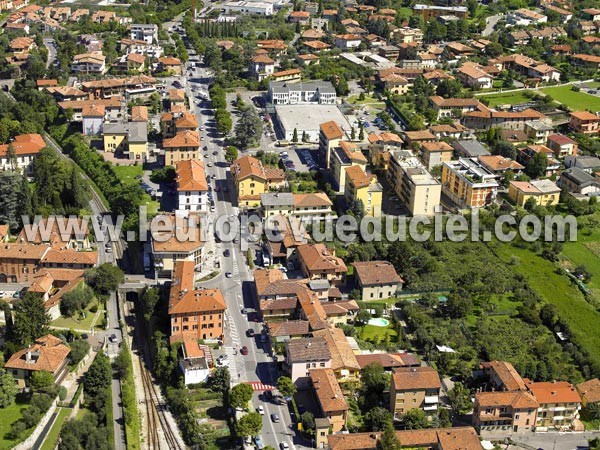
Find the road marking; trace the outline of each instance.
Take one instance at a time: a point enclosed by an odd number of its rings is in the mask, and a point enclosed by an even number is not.
[[[276,387],[272,385],[264,384],[260,382],[245,382],[242,384],[246,384],[251,385],[254,391],[259,391],[274,390]]]

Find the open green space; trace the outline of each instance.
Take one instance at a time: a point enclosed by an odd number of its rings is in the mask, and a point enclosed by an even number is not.
[[[375,343],[384,342],[388,339],[392,341],[396,340],[397,336],[397,332],[389,326],[387,327],[382,327],[371,325],[366,325],[361,327],[357,327],[359,331],[358,335],[361,340],[367,341]]]
[[[6,435],[10,430],[13,423],[18,421],[22,416],[21,410],[27,407],[29,405],[15,402],[6,408],[0,408],[0,450],[7,450],[12,448],[20,441],[10,440]],[[29,432],[33,430],[32,428]]]
[[[541,257],[529,250],[509,245],[498,245],[494,247],[494,252],[507,264],[513,256],[518,258],[518,263],[511,266],[512,270],[523,275],[527,280],[530,286],[541,296],[543,300],[556,306],[560,317],[566,321],[572,334],[573,341],[588,355],[590,361],[596,368],[600,368],[600,335],[598,331],[600,327],[600,312],[596,311],[584,298],[578,288],[572,285],[567,277],[556,273],[556,266],[551,262]]]
[[[550,96],[557,101],[567,106],[573,110],[585,110],[600,111],[600,97],[599,97],[582,92],[576,92],[572,90],[570,85],[565,86],[545,88],[541,91]]]
[[[143,173],[143,167],[140,165],[124,165],[122,166],[113,166],[113,169],[120,180],[124,185],[132,185],[139,184],[139,180],[135,177],[141,177]]]
[[[368,105],[372,107],[385,108],[385,103],[378,99],[373,97],[367,96],[362,100],[360,100],[358,95],[348,97],[348,103],[355,105]]]
[[[86,330],[87,331],[91,329],[95,314],[91,310],[95,304],[97,308],[101,307],[97,301],[93,301],[86,309],[84,313],[86,317],[82,317],[81,313],[78,313],[71,317],[61,317],[51,322],[51,326],[72,329]],[[99,312],[100,315],[95,324],[97,328],[102,322],[102,316],[103,312]]]
[[[59,437],[62,426],[71,412],[72,412],[72,408],[57,408],[58,415],[56,418],[52,427],[48,433],[40,450],[55,450]]]
[[[489,107],[494,108],[499,105],[511,105],[528,102],[529,98],[524,94],[528,91],[519,91],[515,92],[511,92],[495,94],[485,95],[476,97],[480,99],[485,99],[489,101]]]

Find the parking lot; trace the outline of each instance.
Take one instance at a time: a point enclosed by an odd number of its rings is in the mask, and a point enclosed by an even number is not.
[[[317,150],[307,146],[303,147],[286,147],[280,154],[285,170],[299,172],[308,172],[312,170],[318,170],[317,155]]]

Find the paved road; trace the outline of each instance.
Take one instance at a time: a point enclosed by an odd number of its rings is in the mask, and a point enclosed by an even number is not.
[[[588,448],[588,440],[595,437],[600,437],[600,432],[590,433],[592,432],[580,433],[556,433],[533,433],[513,435],[512,440],[517,444],[522,443],[538,449],[551,450],[575,450],[579,448]]]
[[[502,16],[498,14],[496,15],[490,16],[486,18],[486,26],[484,30],[482,32],[482,36],[485,37],[490,35],[494,32],[495,28],[496,25]]]
[[[246,382],[259,381],[264,384],[275,385],[278,376],[275,363],[269,352],[267,343],[261,343],[259,338],[247,338],[246,331],[251,328],[260,333],[262,324],[248,322],[248,316],[242,313],[243,308],[254,309],[256,305],[251,286],[253,278],[246,264],[246,256],[241,252],[239,244],[229,243],[217,243],[217,251],[221,259],[221,275],[203,284],[203,287],[219,287],[222,291],[228,307],[225,324],[225,349],[229,357],[231,374],[234,382]],[[215,132],[212,112],[206,103],[196,102],[196,93],[205,88],[210,79],[206,68],[199,68],[194,75],[192,84],[186,82],[186,87],[193,97],[192,102],[201,127],[203,145],[207,146],[204,159],[207,174],[207,178],[216,175],[213,185],[219,186],[219,191],[215,193],[215,213],[211,214],[215,218],[221,215],[230,216],[237,213],[237,209],[234,205],[233,192],[228,166],[224,159],[224,152],[222,146],[222,138]],[[261,434],[264,444],[279,449],[279,442],[287,441],[293,447],[294,434],[288,427],[292,422],[286,405],[263,402],[256,391],[252,401],[254,408],[262,404],[266,413],[263,418],[263,429]],[[248,355],[243,356],[234,352],[245,345],[249,350]],[[281,419],[279,423],[273,423],[270,417],[272,413],[277,413]],[[230,250],[230,257],[224,257],[225,248]],[[223,275],[228,271],[233,275],[229,279]],[[222,190],[225,186],[229,187],[229,193]]]
[[[56,44],[54,39],[52,38],[43,38],[43,42],[45,46],[48,50],[48,56],[46,66],[47,70],[56,60],[57,54]]]

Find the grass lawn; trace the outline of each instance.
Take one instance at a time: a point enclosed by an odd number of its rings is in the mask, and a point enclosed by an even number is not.
[[[381,342],[385,340],[388,334],[393,342],[398,337],[396,331],[389,327],[380,327],[372,325],[366,325],[362,327],[358,327],[359,331],[358,335],[361,339],[366,341]]]
[[[574,110],[585,110],[589,109],[595,112],[600,110],[600,97],[595,96],[581,92],[576,92],[571,90],[571,86],[567,85],[567,86],[554,87],[542,89],[545,94],[549,95],[554,99]]]
[[[54,450],[56,446],[62,426],[71,412],[72,412],[72,408],[57,408],[58,415],[52,427],[48,433],[44,442],[40,450]]]
[[[600,312],[596,311],[593,306],[586,302],[578,288],[572,285],[567,277],[555,273],[555,265],[549,261],[538,256],[529,250],[519,248],[505,244],[498,244],[493,250],[504,262],[508,263],[512,255],[519,258],[519,264],[511,266],[512,270],[525,276],[530,286],[547,302],[556,305],[561,318],[567,322],[573,336],[573,341],[579,345],[589,356],[590,360],[596,368],[600,367],[600,319]]]
[[[143,173],[143,169],[142,165],[132,165],[116,166],[112,166],[114,171],[124,185],[132,185],[139,184],[139,180],[134,177],[141,176]]]
[[[510,104],[510,105],[524,103],[529,101],[529,98],[525,94],[526,91],[519,91],[513,92],[487,95],[476,97],[481,99],[485,99],[489,101],[489,107],[493,108],[499,105]]]
[[[364,100],[359,100],[359,96],[351,96],[353,97],[349,97],[348,101],[350,104],[357,105],[368,105],[370,106],[384,108],[385,106],[385,102],[380,101],[379,99],[368,96],[365,96]]]
[[[0,450],[6,450],[10,449],[16,445],[19,441],[13,441],[6,438],[6,434],[10,431],[11,425],[22,417],[21,410],[29,405],[16,402],[7,407],[0,409]]]
[[[94,300],[86,309],[86,313],[85,318],[81,319],[79,315],[77,314],[72,317],[61,317],[51,322],[51,326],[66,328],[71,329],[69,328],[84,330],[89,331],[91,328],[94,317],[96,313],[91,312],[90,309],[93,305],[98,305],[98,309],[101,306]],[[100,325],[102,321],[102,316],[101,314],[96,322],[96,326]]]

